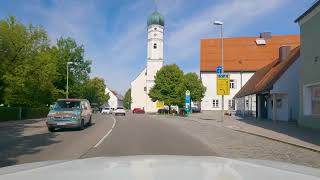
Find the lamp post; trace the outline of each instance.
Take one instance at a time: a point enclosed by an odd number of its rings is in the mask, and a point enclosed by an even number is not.
[[[214,21],[214,23],[213,24],[217,26],[220,26],[221,40],[221,59],[222,73],[224,73],[224,49],[223,34],[223,22],[221,21]],[[222,108],[221,117],[221,121],[223,121],[224,115],[224,95],[222,95]]]
[[[68,84],[69,78],[69,65],[73,64],[73,62],[67,62],[67,81],[66,94],[66,98],[68,98],[69,92],[69,82]]]

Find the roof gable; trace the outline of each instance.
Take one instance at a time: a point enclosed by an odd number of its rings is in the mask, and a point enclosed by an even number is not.
[[[283,62],[279,62],[278,58],[271,63],[263,67],[256,72],[249,80],[240,90],[235,96],[237,98],[253,94],[255,94],[272,89],[273,84],[277,81],[288,68],[297,60],[300,55],[300,47],[296,47],[296,48],[292,50],[288,56]]]

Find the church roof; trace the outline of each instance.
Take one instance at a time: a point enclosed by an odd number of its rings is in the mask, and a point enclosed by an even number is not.
[[[164,26],[165,22],[164,24],[164,17],[157,11],[153,12],[149,17],[147,23],[148,26],[153,25],[159,25]]]

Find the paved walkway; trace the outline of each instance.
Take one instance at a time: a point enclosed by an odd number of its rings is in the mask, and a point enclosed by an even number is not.
[[[224,116],[224,120],[225,121],[221,122],[221,116],[220,112],[212,111],[206,111],[202,113],[198,113],[192,114],[187,118],[198,122],[205,123],[217,126],[220,126],[247,133],[256,135],[290,144],[302,147],[319,152],[320,152],[320,131],[313,130],[297,126],[296,124],[292,124],[284,122],[279,122],[275,123],[271,121],[263,120],[259,120],[252,118],[245,118],[245,119],[235,116]]]

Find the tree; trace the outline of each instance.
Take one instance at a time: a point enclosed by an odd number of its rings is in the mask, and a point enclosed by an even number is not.
[[[131,88],[127,90],[124,97],[124,107],[127,109],[131,109],[132,98],[131,97]]]
[[[96,77],[86,81],[83,85],[81,89],[81,97],[86,99],[89,100],[90,103],[97,103],[98,105],[99,106],[108,101],[110,97],[108,94],[105,94],[105,90],[106,86],[103,79],[101,78]]]
[[[6,104],[9,104],[13,106],[19,106],[36,107],[50,103],[59,92],[55,87],[52,82],[56,75],[56,67],[51,55],[48,36],[45,30],[40,27],[35,27],[31,24],[26,26],[17,21],[14,17],[10,16],[8,19],[0,21],[0,74],[2,75],[0,78],[0,100]]]
[[[203,85],[201,80],[196,73],[188,73],[184,75],[182,69],[181,71],[177,65],[173,64],[174,65],[167,65],[162,67],[157,73],[155,77],[155,85],[151,89],[149,93],[149,97],[154,101],[163,101],[167,105],[177,105],[181,107],[185,104],[185,93],[188,89],[191,93],[191,99],[194,101],[200,101],[204,96],[206,89]]]
[[[69,97],[73,97],[76,98],[81,96],[80,92],[80,88],[83,83],[89,79],[89,74],[91,70],[90,66],[91,64],[91,60],[86,60],[84,57],[84,45],[78,45],[74,39],[69,37],[67,38],[61,38],[57,41],[57,45],[52,48],[52,52],[57,64],[57,70],[58,74],[57,78],[54,82],[54,84],[57,88],[61,90],[66,91],[66,80],[67,62],[71,62],[74,64],[69,65]]]
[[[206,89],[207,88],[203,85],[201,80],[196,73],[188,73],[184,75],[182,85],[182,89],[181,87],[182,93],[181,91],[183,98],[185,95],[186,90],[189,90],[192,101],[196,102],[197,101],[201,101],[201,100],[204,96]]]
[[[162,101],[167,105],[182,105],[181,98],[181,84],[183,81],[183,71],[175,64],[171,64],[173,65],[166,65],[161,68],[156,74],[155,79],[155,85],[150,89],[149,96],[152,100],[154,102],[158,101]]]

